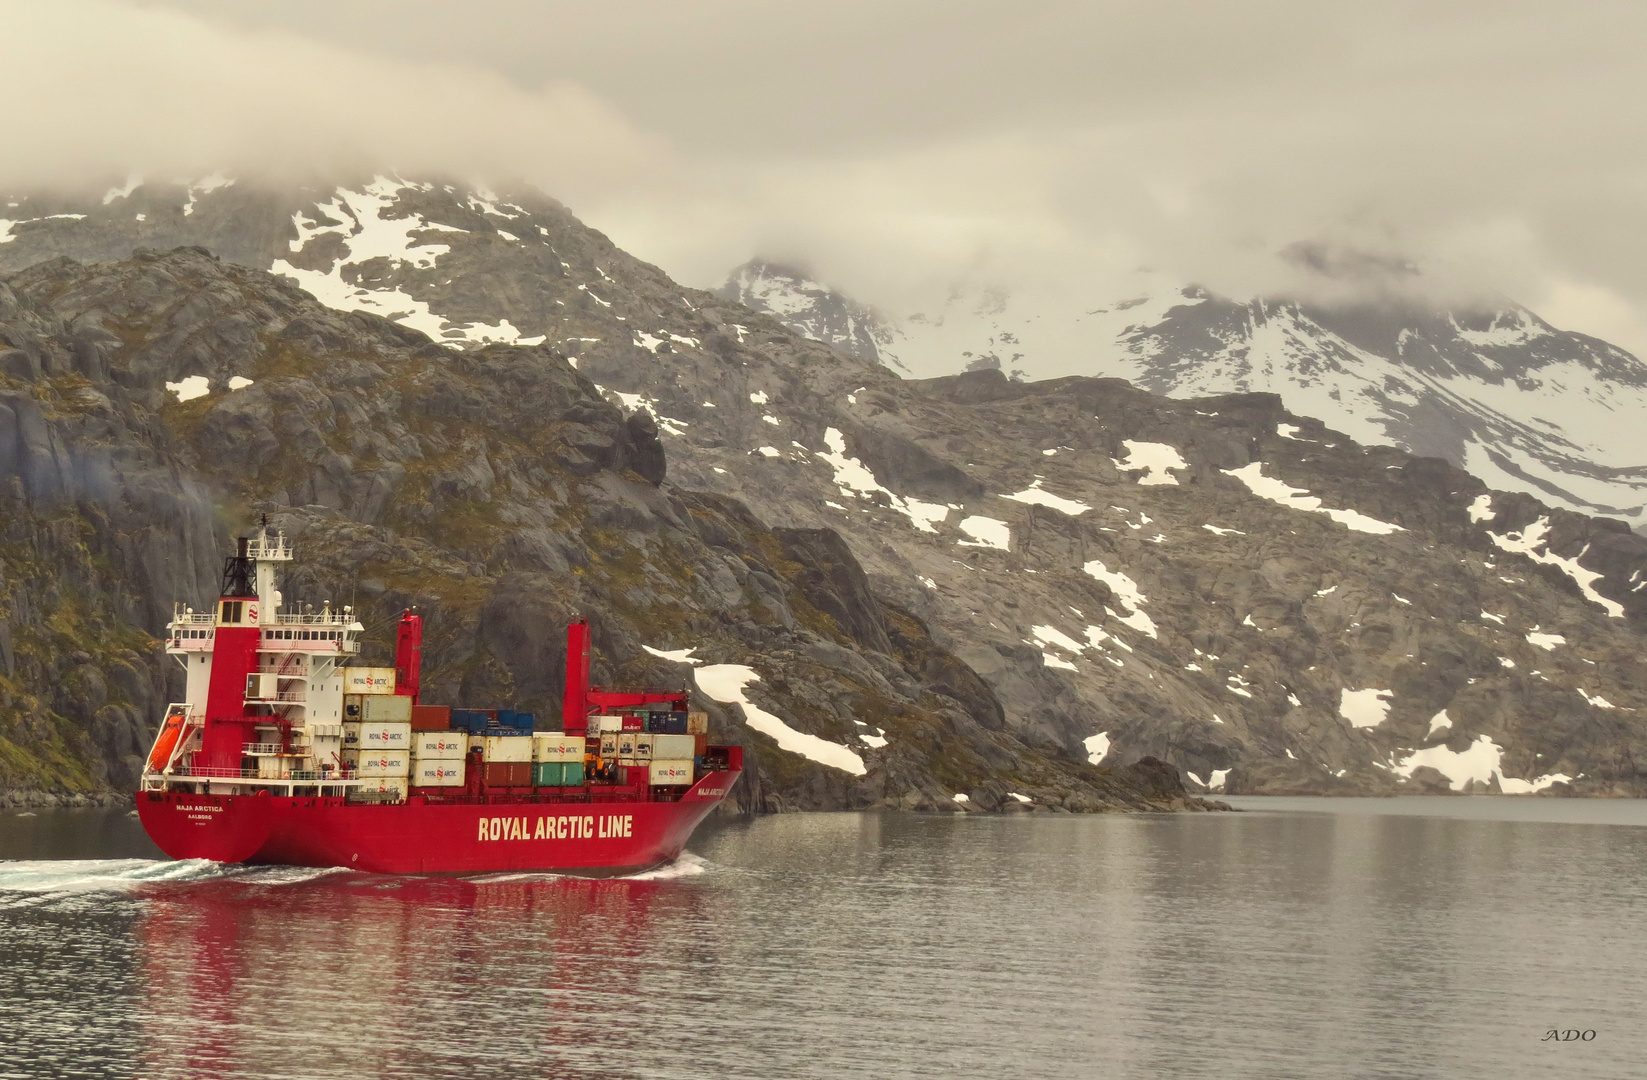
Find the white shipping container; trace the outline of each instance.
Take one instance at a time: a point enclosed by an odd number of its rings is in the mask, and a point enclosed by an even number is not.
[[[373,750],[377,749],[408,750],[412,747],[412,733],[409,723],[356,722],[344,724],[343,743],[346,749]]]
[[[461,760],[467,755],[469,737],[460,732],[438,731],[428,732],[412,732],[412,751],[415,757],[428,760]]]
[[[623,718],[619,716],[593,715],[589,717],[589,730],[598,733],[605,733],[609,732],[616,733],[621,731]]]
[[[695,737],[689,734],[653,734],[653,758],[662,760],[692,759],[695,755]]]
[[[618,734],[616,742],[616,756],[620,761],[633,759],[636,754],[637,737],[640,733],[632,732]]]
[[[481,743],[484,761],[502,763],[530,763],[532,759],[534,740],[527,736],[471,736],[471,746],[477,738]]]
[[[342,669],[345,694],[393,695],[395,691],[396,683],[396,673],[394,668],[349,667]]]
[[[362,709],[360,719],[369,722],[385,722],[410,723],[412,699],[405,695],[388,694],[386,695],[368,695],[361,698]]]
[[[407,782],[406,777],[362,777],[358,786],[358,791],[392,793],[403,798]]]
[[[653,760],[650,764],[650,783],[654,785],[688,785],[692,783],[694,774],[694,762],[690,759],[684,760]]]
[[[410,756],[407,750],[344,750],[344,763],[354,768],[360,777],[406,777],[410,772]]]
[[[465,778],[465,766],[463,760],[430,760],[418,758],[414,760],[410,780],[411,785],[415,787],[454,787],[463,785]]]
[[[618,733],[602,733],[600,737],[600,747],[599,756],[606,759],[617,757]]]
[[[694,735],[708,733],[708,714],[704,712],[688,712],[687,732]]]
[[[581,762],[585,754],[586,739],[579,737],[572,737],[550,734],[538,734],[533,736],[533,761],[538,762]]]
[[[653,742],[656,736],[649,733],[640,733],[635,736],[634,757],[637,762],[643,764],[650,761],[654,757]]]

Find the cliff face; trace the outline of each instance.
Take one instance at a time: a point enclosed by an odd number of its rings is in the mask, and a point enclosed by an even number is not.
[[[667,457],[649,413],[625,414],[549,348],[497,346],[456,353],[382,317],[334,312],[272,276],[223,263],[196,248],[89,267],[61,258],[0,280],[0,444],[5,547],[0,549],[0,694],[0,785],[77,792],[130,788],[162,705],[181,688],[157,642],[174,600],[210,604],[228,537],[261,516],[293,538],[301,557],[281,587],[291,603],[356,605],[384,661],[398,611],[415,603],[429,619],[424,690],[429,700],[557,713],[566,621],[583,614],[593,622],[598,682],[683,683],[694,669],[646,651],[692,650],[691,661],[752,667],[746,699],[860,763],[856,770],[820,764],[746,727],[742,712],[700,694],[718,736],[748,745],[753,766],[737,797],[744,808],[958,805],[951,795],[976,791],[983,806],[1018,790],[1047,808],[1156,807],[1172,800],[1118,773],[1026,745],[1003,728],[1001,707],[985,683],[933,640],[921,618],[877,594],[839,535],[824,529],[770,529],[734,499],[669,484]]]
[[[626,677],[691,677],[638,645],[759,670],[751,695],[790,693],[782,715],[874,762],[916,755],[877,790],[791,755],[762,758],[801,770],[770,789],[806,805],[837,805],[972,782],[938,769],[954,747],[1005,746],[1035,763],[1168,761],[1193,790],[1365,792],[1416,790],[1647,793],[1641,628],[1647,617],[1647,542],[1622,525],[1497,491],[1442,461],[1357,443],[1262,393],[1169,400],[1111,378],[1012,383],[993,370],[918,382],[805,337],[734,302],[677,285],[542,197],[385,180],[298,194],[219,187],[172,224],[225,253],[265,236],[252,255],[335,306],[380,314],[330,312],[267,278],[225,267],[189,286],[176,311],[92,319],[36,281],[113,279],[137,270],[36,266],[11,286],[63,323],[51,346],[67,357],[107,355],[107,384],[151,403],[122,424],[163,425],[143,468],[174,471],[237,521],[267,510],[330,568],[287,595],[338,599],[359,580],[359,602],[385,617],[421,588],[455,611],[445,687],[483,694],[508,672],[516,694],[540,685],[488,662],[494,629],[546,609],[544,641],[574,602],[627,629],[601,646]],[[0,252],[123,254],[117,202],[77,219],[36,219]],[[913,682],[862,700],[845,656],[886,657]],[[944,728],[886,726],[876,705],[963,715]],[[475,584],[502,574],[545,590],[541,610]],[[208,395],[180,404],[160,387],[202,378]],[[197,596],[210,592],[211,544],[195,549]],[[807,663],[792,692],[762,663]],[[168,194],[136,189],[150,227]],[[802,631],[847,653],[782,645]],[[8,359],[31,385],[64,376]],[[137,575],[116,570],[110,580],[141,592]],[[521,356],[557,373],[550,389]],[[391,342],[414,361],[378,359]]]

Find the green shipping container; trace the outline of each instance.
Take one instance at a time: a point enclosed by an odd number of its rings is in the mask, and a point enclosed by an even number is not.
[[[540,762],[532,764],[534,786],[545,787],[580,786],[584,783],[583,773],[584,767],[582,762]]]

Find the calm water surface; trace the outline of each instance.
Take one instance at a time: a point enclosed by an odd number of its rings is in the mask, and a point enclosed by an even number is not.
[[[1647,1077],[1646,806],[1642,802],[1439,798],[1387,800],[1239,799],[1243,814],[999,818],[800,814],[703,829],[682,864],[646,879],[591,881],[534,874],[434,879],[164,862],[123,813],[63,812],[0,816],[0,959],[0,1076],[285,1077],[896,1077],[1001,1077]],[[1541,1042],[1548,1029],[1594,1030],[1588,1043]]]

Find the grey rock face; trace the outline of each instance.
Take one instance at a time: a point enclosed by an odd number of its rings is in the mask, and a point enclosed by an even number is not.
[[[937,807],[995,780],[1043,805],[1086,804],[1034,770],[1074,768],[1092,758],[1121,770],[1149,757],[1169,764],[1191,789],[1390,792],[1438,782],[1445,790],[1644,792],[1642,624],[1647,615],[1647,543],[1622,524],[1497,491],[1441,460],[1357,443],[1264,392],[1169,400],[1113,378],[1014,383],[993,370],[912,382],[728,300],[679,287],[538,195],[495,196],[409,184],[321,193],[291,211],[278,258],[303,274],[352,273],[349,213],[406,228],[405,258],[385,260],[366,297],[379,308],[415,301],[401,321],[434,327],[458,353],[374,315],[325,313],[288,288],[251,289],[237,276],[199,292],[224,298],[220,320],[174,327],[134,301],[101,295],[69,305],[65,326],[92,309],[124,312],[154,340],[107,322],[122,346],[103,355],[112,388],[92,387],[148,430],[156,414],[190,419],[174,468],[198,489],[277,514],[335,560],[300,591],[317,600],[368,579],[384,586],[371,602],[385,613],[413,598],[453,615],[442,687],[536,693],[555,660],[517,651],[541,637],[512,597],[529,597],[547,626],[585,603],[612,614],[601,647],[619,672],[670,671],[633,646],[692,648],[716,663],[758,656],[756,693],[801,729],[865,749],[881,780],[855,780],[770,749],[751,797],[760,806],[892,804]],[[19,409],[12,423],[35,485],[80,483],[79,457]],[[582,390],[550,389],[522,375],[524,354],[559,366]],[[170,404],[156,382],[200,374],[213,389],[197,402]],[[48,378],[70,356],[8,338]],[[668,460],[661,487],[648,461],[647,415]],[[482,347],[488,333],[545,342],[535,350]],[[29,295],[79,297],[96,291],[66,279]],[[866,589],[820,529],[838,534],[867,582]],[[465,582],[509,575],[505,600]],[[237,395],[268,395],[268,408],[241,409]],[[975,781],[938,768],[952,753]],[[140,294],[173,305],[158,278]],[[419,567],[410,581],[390,571],[409,558]],[[342,231],[315,233],[322,214]]]
[[[427,615],[425,696],[480,707],[516,706],[556,716],[564,670],[564,624],[579,614],[592,619],[598,682],[679,684],[691,671],[643,649],[693,647],[699,660],[753,665],[761,679],[753,697],[797,728],[850,747],[866,764],[856,776],[784,751],[743,724],[740,712],[704,698],[719,737],[748,745],[750,767],[738,801],[749,810],[901,805],[910,794],[929,803],[1007,776],[1046,807],[1070,799],[1096,807],[1159,808],[1172,800],[1084,763],[1049,756],[1002,731],[1000,707],[985,684],[936,644],[920,619],[879,599],[848,547],[829,529],[772,531],[735,500],[668,485],[657,421],[610,405],[561,355],[545,347],[496,346],[455,353],[376,315],[330,311],[282,281],[188,248],[89,267],[58,258],[3,279],[4,340],[39,363],[39,378],[5,384],[9,492],[0,492],[0,595],[7,670],[0,707],[8,747],[0,787],[93,795],[133,785],[163,705],[181,689],[157,642],[174,598],[210,604],[218,559],[233,533],[261,515],[292,538],[302,557],[281,587],[291,605],[353,602],[375,634],[367,660],[388,661],[393,618],[408,605]],[[90,361],[76,343],[89,335],[115,343]]]

